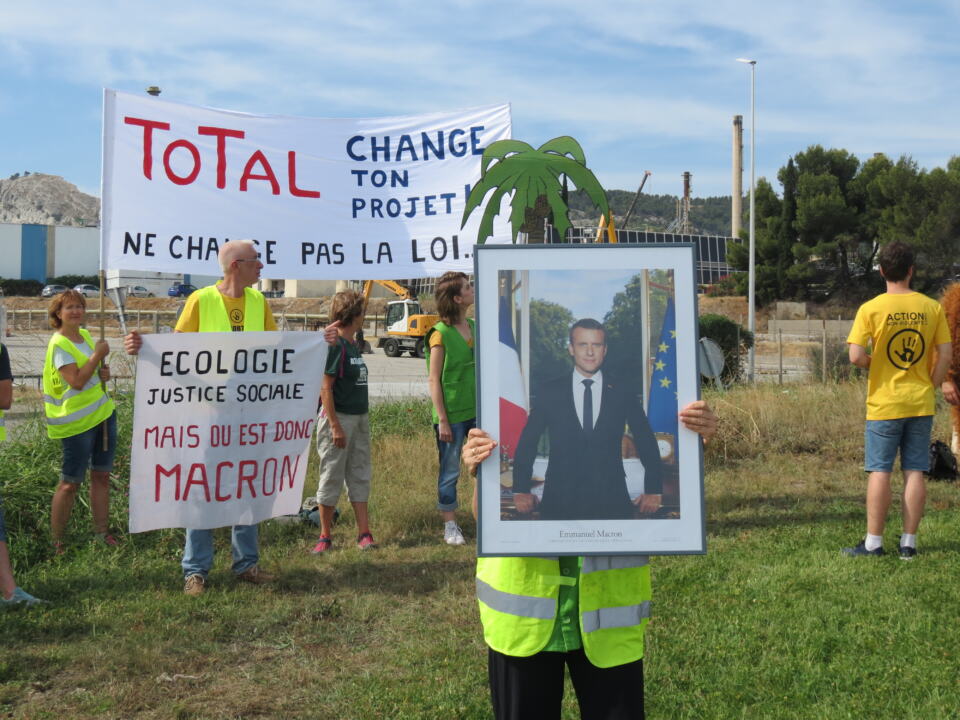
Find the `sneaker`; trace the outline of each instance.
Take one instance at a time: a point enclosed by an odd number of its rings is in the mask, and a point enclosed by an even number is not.
[[[205,578],[199,574],[191,574],[185,578],[184,589],[185,594],[195,597],[201,595],[205,590]]]
[[[237,574],[237,578],[242,581],[258,585],[273,582],[275,579],[275,575],[262,571],[258,565],[254,565],[246,570]]]
[[[899,549],[899,556],[901,560],[911,560],[916,557],[917,553],[916,548],[907,546],[900,544]]]
[[[49,604],[48,601],[43,600],[31,595],[19,587],[15,587],[12,597],[8,600],[0,596],[0,606],[17,606],[32,607],[41,604]]]
[[[377,546],[373,538],[371,533],[367,532],[358,536],[357,543],[357,547],[361,550],[368,550],[376,548]]]
[[[115,547],[119,546],[119,542],[113,535],[108,532],[101,533],[95,533],[94,537],[96,541],[102,542],[105,545],[109,547]]]
[[[857,546],[851,547],[846,547],[841,550],[842,554],[852,557],[865,556],[882,556],[885,554],[882,547],[872,550],[867,550],[865,547],[865,541],[861,541]]]
[[[462,531],[456,523],[445,524],[444,537],[445,542],[449,545],[465,545],[466,541],[463,535]]]
[[[331,550],[332,546],[332,538],[325,536],[321,536],[314,547],[310,552],[314,554],[320,554]]]

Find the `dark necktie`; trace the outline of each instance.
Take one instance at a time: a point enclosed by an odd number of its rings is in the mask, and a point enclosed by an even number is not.
[[[581,381],[584,386],[583,409],[583,421],[582,425],[585,432],[592,432],[593,428],[593,407],[591,387],[594,381],[589,379]]]

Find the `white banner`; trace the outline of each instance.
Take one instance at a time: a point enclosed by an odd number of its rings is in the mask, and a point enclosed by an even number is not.
[[[315,424],[321,378],[328,348],[320,333],[262,332],[258,333],[188,333],[144,335],[137,366],[130,481],[130,532],[176,527],[199,529],[254,523],[280,515],[297,513],[300,507],[311,436]]]
[[[105,90],[104,103],[101,264],[103,268],[218,275],[217,247],[230,239],[252,238],[258,243],[266,279],[394,279],[439,275],[448,270],[472,271],[473,248],[482,212],[474,212],[462,231],[460,225],[468,193],[480,175],[481,154],[492,142],[511,137],[510,105],[488,106],[456,112],[374,119],[316,119],[247,114],[167,102],[149,97]],[[509,225],[499,216],[490,242],[510,242]]]

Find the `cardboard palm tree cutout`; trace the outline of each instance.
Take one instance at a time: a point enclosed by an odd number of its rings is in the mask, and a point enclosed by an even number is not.
[[[584,191],[601,211],[604,221],[610,226],[610,212],[604,190],[592,172],[585,166],[585,155],[579,143],[570,136],[561,136],[548,141],[536,149],[524,142],[517,140],[501,140],[493,143],[483,151],[481,166],[481,179],[470,192],[462,219],[462,227],[474,209],[480,206],[490,191],[494,191],[487,202],[478,232],[477,243],[482,245],[493,233],[493,219],[499,214],[502,198],[509,193],[514,193],[510,203],[511,237],[515,243],[519,233],[526,230],[532,242],[542,242],[544,222],[552,212],[554,226],[563,240],[570,225],[565,189],[566,182],[560,180],[562,176]]]

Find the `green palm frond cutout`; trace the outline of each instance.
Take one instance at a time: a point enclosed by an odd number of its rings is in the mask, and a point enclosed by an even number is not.
[[[524,142],[516,140],[502,140],[493,143],[485,149],[481,161],[481,179],[471,190],[464,210],[461,227],[465,225],[473,211],[478,208],[489,194],[478,232],[477,243],[482,245],[493,233],[493,221],[500,211],[501,201],[506,194],[512,193],[510,218],[511,236],[515,242],[530,213],[540,223],[552,211],[556,230],[563,239],[571,224],[568,217],[568,207],[564,201],[561,176],[565,176],[577,188],[584,190],[606,219],[610,222],[610,213],[604,190],[594,175],[585,165],[585,155],[579,143],[573,137],[561,136],[548,141],[536,149]]]

